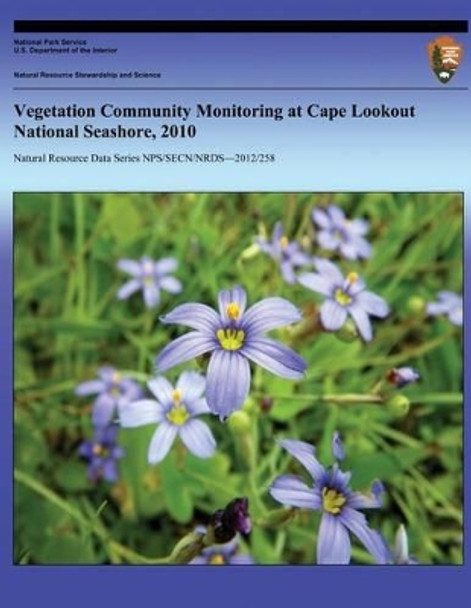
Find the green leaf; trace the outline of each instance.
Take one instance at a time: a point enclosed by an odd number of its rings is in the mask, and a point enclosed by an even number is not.
[[[179,523],[187,523],[191,520],[193,513],[193,505],[190,493],[186,482],[186,478],[182,470],[177,467],[175,452],[171,452],[161,464],[160,469],[162,474],[163,486],[163,492],[165,503],[172,517]]]
[[[344,466],[348,469],[352,471],[352,481],[355,488],[360,489],[366,489],[373,480],[378,479],[385,481],[390,479],[414,466],[428,456],[426,448],[398,448],[389,453],[383,452],[376,453],[373,457],[371,454],[363,454],[347,458]]]
[[[64,462],[58,466],[55,472],[55,479],[59,486],[66,491],[75,492],[90,489],[92,486],[87,476],[87,468],[85,463],[79,462]]]

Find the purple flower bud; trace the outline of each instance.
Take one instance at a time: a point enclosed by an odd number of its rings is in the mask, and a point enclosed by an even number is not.
[[[210,526],[213,528],[214,538],[217,543],[224,543],[230,541],[238,532],[245,535],[250,533],[252,526],[248,511],[249,503],[248,498],[237,498],[230,502],[226,507],[215,512],[210,519]]]
[[[340,437],[340,435],[336,430],[333,434],[332,441],[332,453],[335,459],[338,460],[343,460],[345,456],[344,450],[342,444]]]
[[[386,377],[387,381],[394,385],[398,388],[402,388],[407,385],[414,382],[418,381],[420,379],[420,375],[418,371],[411,367],[403,367],[399,368],[395,368],[390,370],[386,373]]]

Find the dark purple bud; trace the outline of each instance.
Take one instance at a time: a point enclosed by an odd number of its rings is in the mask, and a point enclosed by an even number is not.
[[[248,498],[237,498],[232,501],[223,509],[218,510],[211,516],[210,525],[213,529],[214,539],[217,543],[224,543],[229,541],[238,533],[246,535],[250,533],[251,529],[251,522],[248,510],[249,506]]]
[[[396,368],[389,370],[386,374],[386,380],[392,384],[396,386],[396,388],[401,388],[419,380],[420,376],[418,371],[411,367],[402,367],[400,368]]]

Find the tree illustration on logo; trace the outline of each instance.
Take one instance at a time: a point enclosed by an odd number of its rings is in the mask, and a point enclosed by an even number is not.
[[[442,57],[441,50],[439,46],[435,44],[433,50],[432,57],[432,61],[433,69],[436,70],[441,70],[442,68]]]

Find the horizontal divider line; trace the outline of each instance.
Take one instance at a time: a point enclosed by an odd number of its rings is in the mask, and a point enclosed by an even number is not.
[[[348,33],[468,33],[468,20],[159,20],[14,20],[14,33],[209,33]]]
[[[361,87],[286,87],[110,87],[26,87],[19,86],[12,89],[16,91],[111,91],[201,91],[306,91],[468,91],[469,87],[464,86],[460,87],[421,86],[411,87],[404,86],[392,87],[369,86]]]

